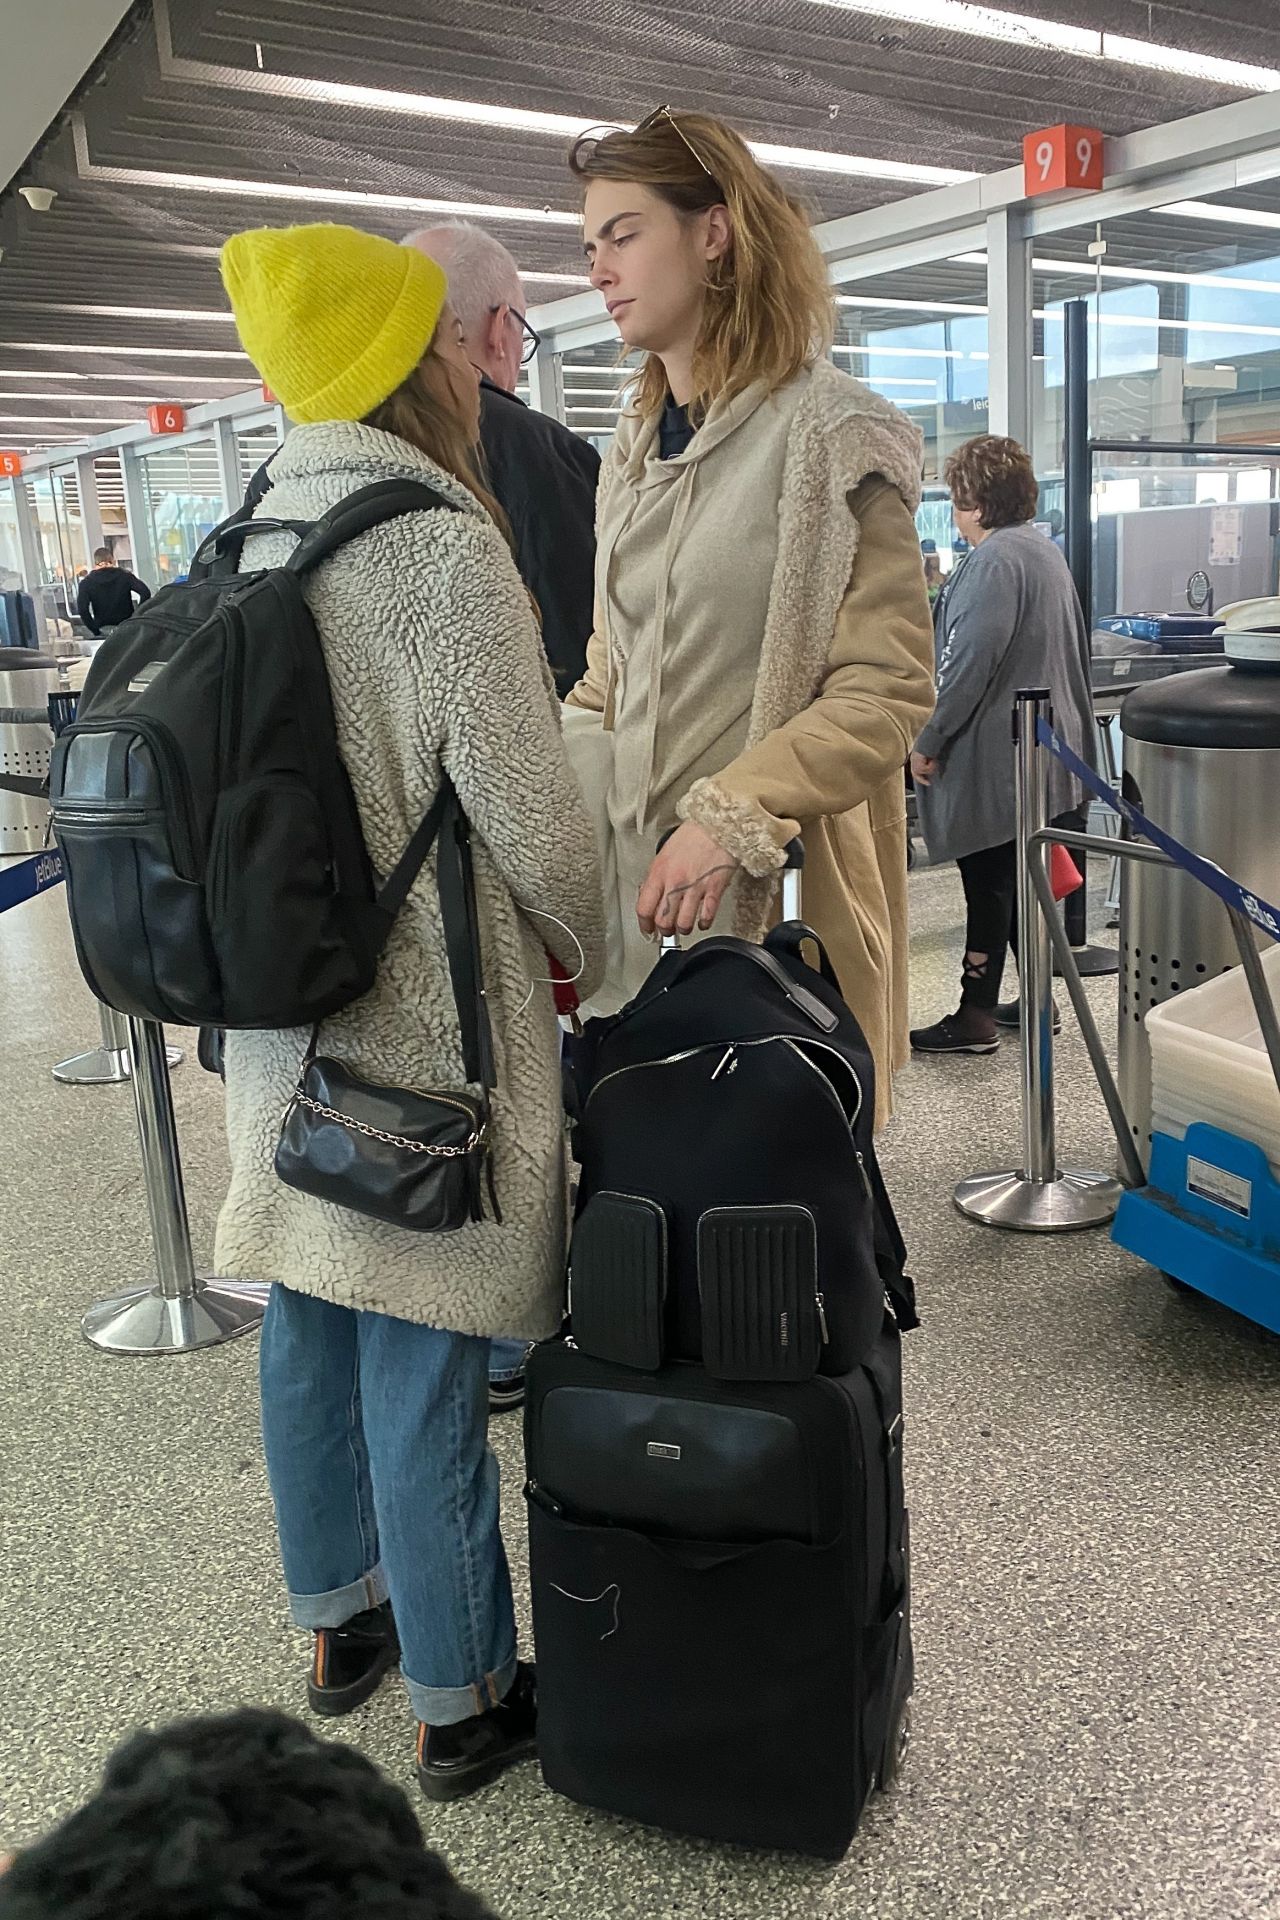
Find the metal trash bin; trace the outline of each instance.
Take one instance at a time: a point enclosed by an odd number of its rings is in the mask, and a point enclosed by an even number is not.
[[[47,780],[53,735],[46,713],[49,695],[58,691],[60,683],[56,662],[49,656],[23,648],[0,648],[0,774],[31,780]],[[0,788],[0,857],[38,852],[46,845],[50,810],[45,800]],[[40,713],[40,720],[6,719],[5,714]]]
[[[1268,900],[1280,901],[1280,680],[1270,673],[1229,665],[1169,677],[1133,690],[1119,711],[1124,741],[1123,791],[1155,824]],[[1125,860],[1121,863],[1118,1086],[1140,1155],[1147,1164],[1151,1135],[1151,1073],[1145,1015],[1150,1009],[1238,964],[1239,956],[1226,912],[1217,897],[1184,871]]]

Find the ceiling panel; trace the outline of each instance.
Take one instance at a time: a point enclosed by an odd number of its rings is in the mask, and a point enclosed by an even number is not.
[[[140,3],[77,99],[94,165],[453,201],[575,212],[564,139],[305,98],[265,96],[224,82],[262,73],[537,109],[591,120],[632,119],[661,101],[725,113],[751,138],[889,161],[987,172],[1015,161],[1021,129],[1073,116],[1118,134],[1239,98],[1221,84],[1012,44],[814,0],[723,0],[705,20],[663,0],[563,0],[555,6],[503,0],[381,0],[360,8],[334,0],[170,0],[166,8]],[[118,393],[164,391],[187,402],[253,383],[224,322],[68,312],[86,306],[222,309],[217,247],[237,227],[309,218],[348,219],[395,238],[430,215],[366,205],[342,207],[80,177],[66,120],[51,133],[20,178],[58,189],[53,212],[34,214],[12,190],[0,198],[0,371],[78,375],[74,383]],[[1280,68],[1280,9],[1273,0],[1219,0],[1211,9],[1133,0],[1010,0],[1022,15],[1182,46],[1195,53]],[[1109,262],[1205,270],[1277,254],[1280,235],[1152,215],[1114,225]],[[901,181],[789,171],[788,184],[808,197],[818,219],[856,212],[920,190]],[[520,219],[493,223],[529,275],[581,273],[576,227]],[[200,78],[177,78],[163,67],[157,26],[168,32],[174,57],[203,64]],[[1057,257],[1083,259],[1089,236],[1084,229],[1054,238]],[[570,290],[530,280],[531,301]],[[1235,202],[1270,207],[1266,188]]]

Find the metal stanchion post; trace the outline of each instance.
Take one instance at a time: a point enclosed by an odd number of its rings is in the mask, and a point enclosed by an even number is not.
[[[124,1084],[131,1078],[125,1019],[104,1003],[98,1002],[102,1042],[99,1046],[57,1064],[52,1070],[53,1079],[63,1084],[81,1086]],[[167,1063],[172,1068],[181,1064],[184,1057],[182,1049],[169,1045],[166,1050]]]
[[[83,1330],[89,1342],[111,1352],[134,1355],[193,1350],[221,1343],[260,1326],[269,1289],[263,1284],[196,1275],[193,1262],[163,1030],[158,1023],[130,1019],[125,1023],[157,1277],[153,1286],[134,1289],[96,1304],[83,1318]]]
[[[1054,1124],[1052,972],[1049,927],[1040,907],[1032,874],[1033,861],[1043,869],[1045,845],[1028,841],[1048,826],[1048,764],[1037,745],[1037,721],[1050,715],[1049,694],[1044,690],[1021,691],[1017,696],[1014,715],[1019,976],[1023,1014],[1020,1045],[1023,1147],[1022,1164],[1017,1170],[970,1176],[956,1187],[954,1197],[958,1209],[983,1225],[1037,1232],[1067,1231],[1105,1223],[1113,1216],[1124,1188],[1117,1180],[1102,1172],[1062,1170],[1058,1167]]]

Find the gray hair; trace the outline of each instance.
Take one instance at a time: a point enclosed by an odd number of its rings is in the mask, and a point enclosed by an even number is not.
[[[483,330],[487,316],[504,303],[523,313],[524,304],[517,264],[510,252],[492,235],[474,223],[458,221],[419,229],[405,236],[404,242],[436,260],[448,276],[450,300],[468,339],[477,337]]]

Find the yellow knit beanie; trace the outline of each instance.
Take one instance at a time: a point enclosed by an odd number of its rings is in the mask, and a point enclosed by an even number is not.
[[[342,225],[312,224],[280,229],[256,229],[236,234],[221,248],[221,273],[245,351],[290,418],[299,423],[361,419],[391,395],[426,352],[447,297],[447,279],[439,264],[415,250]]]

